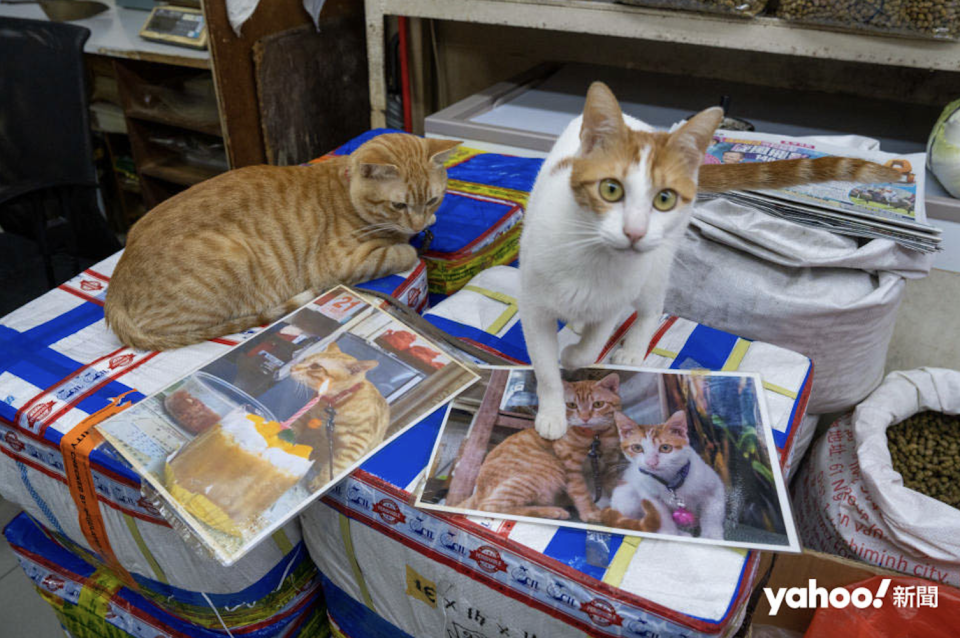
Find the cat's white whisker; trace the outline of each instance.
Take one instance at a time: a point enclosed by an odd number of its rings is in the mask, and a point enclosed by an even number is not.
[[[363,238],[377,234],[383,231],[396,231],[396,225],[391,222],[382,222],[379,223],[367,225],[353,231],[353,235],[358,238]]]
[[[605,243],[600,237],[588,237],[590,238],[576,240],[559,244],[556,248],[574,248],[594,246],[601,246]]]

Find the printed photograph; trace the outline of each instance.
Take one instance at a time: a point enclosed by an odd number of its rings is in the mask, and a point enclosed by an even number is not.
[[[759,377],[750,374],[628,369],[614,366],[600,366],[563,372],[568,430],[554,442],[541,438],[533,426],[537,411],[536,380],[532,368],[484,368],[480,382],[456,398],[432,455],[427,476],[418,493],[417,506],[478,516],[540,522],[604,531],[741,547],[800,551],[796,535],[767,417]]]
[[[477,376],[412,329],[346,288],[337,288],[276,323],[219,358],[99,426],[102,433],[152,484],[188,527],[195,531],[227,565],[231,563],[387,442],[475,381]]]

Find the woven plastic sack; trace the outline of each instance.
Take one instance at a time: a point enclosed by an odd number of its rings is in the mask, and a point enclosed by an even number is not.
[[[848,30],[884,34],[941,39],[957,39],[960,35],[960,4],[955,0],[901,0],[894,2],[878,2],[873,0],[780,0],[776,16],[787,20]]]
[[[888,347],[906,279],[926,276],[931,266],[931,256],[900,247],[889,239],[877,239],[864,243],[820,229],[802,226],[723,199],[716,199],[697,206],[692,223],[679,247],[666,299],[666,311],[746,338],[766,341],[813,358],[816,371],[808,411],[814,414],[841,412],[855,405],[881,382]]]
[[[764,10],[768,0],[619,0],[622,4],[667,9],[676,9],[752,17]]]
[[[4,535],[21,568],[44,600],[52,607],[62,625],[76,638],[219,638],[230,635],[251,638],[297,637],[322,638],[328,635],[319,574],[314,569],[307,579],[298,579],[294,590],[269,592],[261,602],[250,603],[244,593],[223,595],[184,592],[161,586],[153,590],[143,578],[137,579],[135,588],[130,588],[110,570],[67,547],[49,530],[44,529],[26,514],[21,514],[4,528]],[[12,629],[9,635],[32,636],[29,630]]]
[[[893,467],[886,434],[888,428],[919,412],[930,410],[950,414],[960,414],[960,371],[932,368],[922,368],[914,371],[891,373],[880,387],[850,415],[841,418],[814,444],[808,464],[802,468],[795,484],[794,509],[799,531],[805,547],[857,559],[939,583],[960,585],[960,510],[904,486],[902,477]]]

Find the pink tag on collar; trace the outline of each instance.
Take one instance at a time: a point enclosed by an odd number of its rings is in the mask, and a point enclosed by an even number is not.
[[[682,506],[673,511],[672,516],[673,521],[681,528],[688,528],[696,526],[696,517],[694,513]]]

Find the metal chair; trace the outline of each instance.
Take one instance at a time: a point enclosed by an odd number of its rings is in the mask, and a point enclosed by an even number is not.
[[[0,136],[0,224],[5,230],[35,240],[42,254],[48,282],[51,287],[56,284],[52,259],[55,250],[51,239],[58,237],[72,258],[74,274],[79,270],[79,256],[100,259],[119,249],[120,245],[100,212],[97,200],[98,185],[90,134],[87,85],[83,57],[83,45],[90,35],[89,29],[75,25],[35,20],[0,18]]]

